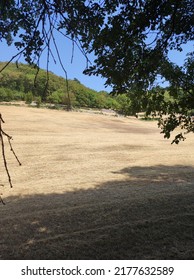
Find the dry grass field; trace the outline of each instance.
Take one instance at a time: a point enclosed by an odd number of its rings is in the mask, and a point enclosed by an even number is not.
[[[0,204],[0,259],[194,259],[194,149],[193,145],[194,135],[188,135],[186,141],[177,146],[170,144],[171,140],[165,140],[161,134],[156,122],[146,122],[135,119],[76,112],[57,111],[45,109],[37,109],[24,107],[0,106],[0,110],[6,122],[3,127],[6,132],[13,136],[13,144],[15,151],[22,163],[22,167],[18,166],[6,143],[6,149],[7,159],[13,182],[14,188],[10,189],[3,166],[2,156],[0,164],[0,184],[5,184],[0,190],[6,205]]]

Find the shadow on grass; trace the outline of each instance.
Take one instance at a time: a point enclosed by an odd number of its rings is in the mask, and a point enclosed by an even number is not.
[[[194,169],[189,166],[177,166],[131,167],[113,173],[126,174],[125,180],[119,180],[109,181],[97,186],[93,189],[75,191],[58,194],[37,195],[22,197],[8,197],[6,206],[0,205],[1,216],[0,225],[0,259],[194,259],[194,243],[193,239],[194,225]]]

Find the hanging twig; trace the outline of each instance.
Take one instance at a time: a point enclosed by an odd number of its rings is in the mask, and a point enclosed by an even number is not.
[[[8,169],[7,164],[5,153],[5,149],[3,135],[4,134],[2,130],[2,123],[4,123],[4,121],[1,114],[0,115],[0,137],[1,143],[2,153],[4,165],[8,178],[11,189],[13,187],[10,174]]]
[[[73,63],[74,53],[74,44],[75,46],[73,39],[72,42],[72,52],[71,61],[71,65]]]
[[[0,70],[0,74],[14,59],[22,54],[26,48],[25,48],[23,49],[15,55],[13,56],[12,57]]]
[[[1,202],[4,206],[5,204],[5,203],[2,198],[1,196],[2,194],[0,196],[0,204]]]
[[[15,157],[17,161],[20,166],[22,165],[17,156],[12,146],[11,141],[12,138],[9,137],[8,140],[10,147],[10,149]]]
[[[64,73],[65,73],[66,87],[68,99],[68,105],[67,110],[71,110],[72,109],[71,102],[70,94],[69,89],[68,78],[66,69],[64,67],[63,63],[61,59],[60,53],[58,48],[57,45],[55,38],[53,34],[53,29],[50,29],[50,33],[55,49],[55,50],[57,54],[58,59],[62,69],[63,69]],[[53,23],[50,17],[48,17],[50,26],[51,27],[55,28],[54,27]]]
[[[0,116],[0,136],[1,146],[2,154],[4,165],[7,175],[10,186],[12,188],[13,186],[11,178],[8,167],[6,158],[5,151],[4,136],[6,136],[8,140],[10,147],[11,150],[14,156],[19,164],[20,166],[21,164],[21,163],[18,158],[12,146],[11,141],[12,137],[3,131],[2,127],[2,123],[5,123],[3,119],[1,113]],[[0,196],[0,200],[3,204],[3,201],[1,197]]]

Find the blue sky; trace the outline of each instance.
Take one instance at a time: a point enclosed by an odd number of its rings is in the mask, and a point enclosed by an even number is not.
[[[72,79],[76,78],[83,84],[90,88],[98,91],[105,90],[109,92],[111,91],[111,87],[105,87],[104,82],[105,84],[105,79],[101,78],[102,77],[90,76],[85,75],[81,72],[86,68],[86,59],[76,45],[74,48],[73,62],[71,64],[72,52],[72,42],[69,40],[64,38],[62,35],[58,34],[56,37],[57,46],[59,50],[64,67],[67,72],[68,79]],[[14,55],[18,53],[17,49],[13,46],[8,46],[3,40],[0,44],[0,61],[9,61]],[[64,72],[58,60],[56,65],[50,55],[49,70],[56,74],[60,76],[65,77]],[[40,62],[40,67],[46,70],[47,55],[45,51],[42,56]],[[26,62],[22,56],[18,62]],[[54,46],[53,51],[55,55],[55,59],[57,60],[57,55],[54,51]],[[95,56],[90,56],[90,59],[93,60]]]
[[[187,53],[192,52],[194,51],[194,42],[191,42],[187,43],[188,44],[182,46],[183,50],[182,52],[174,51],[170,51],[169,56],[170,60],[175,63],[179,65],[179,66],[183,65]]]
[[[61,57],[63,64],[67,72],[68,78],[69,79],[77,78],[80,82],[88,87],[98,91],[105,90],[109,92],[111,91],[111,87],[105,88],[104,84],[106,80],[100,77],[92,76],[87,76],[82,73],[86,66],[86,61],[83,55],[75,45],[74,52],[74,58],[71,64],[72,50],[72,44],[70,40],[64,38],[62,35],[58,34],[56,37],[56,41]],[[186,57],[186,53],[193,51],[193,43],[189,43],[183,47],[183,52],[171,51],[169,55],[170,59],[175,63],[182,65]],[[8,47],[5,42],[0,42],[0,61],[8,61],[17,53],[17,49],[14,46]],[[56,65],[50,56],[49,70],[58,75],[64,77],[64,72],[60,65],[58,60]],[[46,69],[46,64],[47,58],[46,53],[42,55],[40,62],[40,67]],[[22,56],[19,61],[21,62],[25,62]],[[90,59],[93,60],[95,56],[90,56]],[[57,58],[56,52],[55,57]]]

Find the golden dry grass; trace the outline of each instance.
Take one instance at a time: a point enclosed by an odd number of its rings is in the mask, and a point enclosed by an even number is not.
[[[188,135],[186,142],[182,143],[177,146],[171,145],[169,140],[164,140],[155,122],[145,122],[130,118],[123,118],[85,113],[57,111],[21,107],[1,106],[0,110],[6,122],[4,126],[5,131],[12,135],[14,148],[22,163],[22,167],[18,166],[7,146],[6,153],[14,188],[10,190],[4,169],[2,159],[0,165],[1,174],[0,183],[5,185],[0,190],[7,205],[0,204],[1,217],[0,222],[0,259],[194,259],[194,243],[193,239],[194,225],[194,160],[193,135]]]

